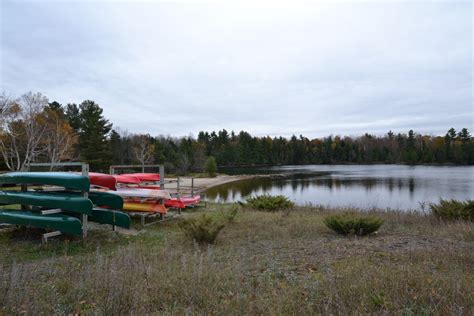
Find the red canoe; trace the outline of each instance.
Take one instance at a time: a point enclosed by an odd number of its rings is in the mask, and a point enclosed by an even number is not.
[[[113,176],[106,174],[101,173],[89,172],[88,177],[89,175],[90,184],[94,186],[98,186],[106,188],[113,190],[116,190],[116,185],[117,181],[116,180]]]
[[[181,201],[176,198],[171,198],[173,199],[166,200],[165,199],[164,204],[166,207],[173,208],[178,208],[182,209],[186,208],[186,205]]]
[[[132,176],[137,178],[142,182],[155,182],[160,180],[160,174],[154,173],[131,173],[127,174],[121,174],[124,176]]]
[[[141,181],[138,177],[130,175],[114,175],[112,176],[116,179],[117,183],[126,184],[140,184],[141,182]]]
[[[200,194],[195,196],[191,196],[178,198],[173,198],[169,200],[165,200],[165,206],[169,207],[178,208],[184,208],[193,206],[198,204],[201,200]]]

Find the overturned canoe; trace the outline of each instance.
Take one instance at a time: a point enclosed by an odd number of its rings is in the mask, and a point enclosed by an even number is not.
[[[61,214],[42,215],[37,213],[14,210],[2,210],[0,213],[0,223],[7,223],[9,224],[26,226],[63,232],[63,233],[72,235],[81,236],[83,232],[82,229],[82,225],[80,220],[74,217]]]
[[[157,213],[165,214],[167,213],[167,209],[166,208],[163,204],[155,203],[143,203],[125,202],[124,205],[124,211],[142,212],[146,212]]]
[[[106,192],[90,192],[89,194],[89,198],[92,202],[96,206],[108,208],[116,210],[121,210],[123,207],[123,199],[122,197],[115,194],[110,193]]]
[[[98,191],[94,190],[88,193],[88,198],[92,203],[94,205],[103,208],[107,208],[117,210],[121,210],[123,206],[123,198],[115,194],[107,193],[111,191]],[[66,193],[71,195],[80,196],[80,192],[68,191],[48,191],[48,194],[52,194],[61,195]]]
[[[90,172],[89,174],[90,184],[96,186],[104,187],[113,190],[115,190],[117,181],[116,181],[115,177],[112,176],[107,174]]]
[[[170,199],[171,197],[169,192],[168,191],[160,190],[142,189],[138,188],[117,188],[117,190],[115,191],[107,191],[110,193],[118,195],[124,198],[134,198],[155,199]]]
[[[10,172],[0,175],[0,184],[16,184],[47,185],[60,186],[72,190],[89,191],[90,183],[88,178],[79,174],[63,172]]]
[[[181,208],[191,207],[200,203],[201,199],[200,195],[196,195],[194,196],[190,196],[177,198],[173,198],[168,200],[165,200],[165,203],[164,203],[166,207]]]
[[[128,175],[113,175],[113,176],[118,184],[140,184],[141,182],[142,181],[138,178],[134,176]]]
[[[122,176],[132,176],[137,178],[142,182],[155,182],[160,180],[160,174],[154,173],[129,173],[125,174],[122,174]]]
[[[15,204],[36,206],[40,207],[60,209],[76,213],[92,215],[92,211],[93,203],[88,199],[83,197],[78,194],[64,193],[35,192],[13,191],[0,191],[0,204],[11,205]]]
[[[130,228],[130,219],[129,215],[120,211],[98,208],[94,208],[92,216],[88,216],[90,221],[95,222],[102,224],[109,224],[128,229]]]
[[[186,206],[183,202],[176,198],[171,198],[173,199],[165,200],[164,205],[169,208],[178,208],[182,209],[186,208]]]

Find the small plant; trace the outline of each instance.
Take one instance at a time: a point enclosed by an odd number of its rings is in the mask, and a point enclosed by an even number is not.
[[[205,166],[205,168],[206,174],[207,172],[210,177],[215,177],[216,175],[217,170],[217,166],[215,158],[213,156],[209,156],[206,161]]]
[[[234,206],[229,210],[224,212],[223,212],[221,216],[222,216],[227,223],[233,223],[238,212],[238,207]]]
[[[468,200],[464,202],[455,200],[445,200],[441,199],[439,203],[435,204],[435,203],[430,204],[430,209],[432,214],[441,219],[446,220],[457,220],[474,221],[474,200]]]
[[[371,215],[359,214],[351,212],[350,213],[346,213],[331,215],[327,216],[324,220],[325,225],[329,228],[342,235],[355,235],[362,236],[371,234],[375,232],[380,228],[384,221],[380,218]]]
[[[295,204],[286,197],[282,195],[278,195],[274,196],[264,194],[259,196],[253,197],[247,199],[247,205],[255,209],[268,211],[283,210],[292,208]]]
[[[199,243],[205,243],[214,244],[217,237],[219,233],[225,226],[225,222],[220,217],[212,216],[208,214],[204,214],[193,218],[187,219],[180,223],[180,228],[188,238],[195,240]]]

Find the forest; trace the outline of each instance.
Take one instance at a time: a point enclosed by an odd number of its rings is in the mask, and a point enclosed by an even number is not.
[[[167,135],[134,134],[114,127],[112,123],[104,117],[102,108],[94,101],[86,100],[79,104],[71,103],[64,105],[54,101],[50,102],[43,94],[29,92],[18,98],[0,95],[0,148],[2,159],[0,169],[22,170],[31,162],[87,161],[93,171],[106,171],[111,164],[139,164],[164,163],[170,172],[184,174],[191,172],[201,172],[208,157],[213,156],[220,167],[320,164],[440,164],[474,165],[474,142],[467,128],[450,128],[445,135],[423,135],[413,130],[402,133],[396,133],[389,131],[384,135],[372,135],[367,133],[358,137],[333,135],[311,139],[302,135],[294,135],[290,138],[265,136],[261,137],[253,136],[245,131],[200,131],[196,137],[174,137]]]

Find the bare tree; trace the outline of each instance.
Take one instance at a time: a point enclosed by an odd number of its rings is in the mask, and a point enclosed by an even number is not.
[[[48,99],[40,93],[27,92],[20,99],[14,100],[8,97],[4,93],[0,97],[0,109],[1,113],[0,124],[0,153],[4,159],[7,168],[11,170],[22,170],[44,150],[41,145],[47,126],[44,122],[43,110],[48,103]]]
[[[152,137],[149,135],[132,135],[132,146],[134,155],[138,162],[143,165],[151,163],[154,161],[154,154],[155,146]]]

